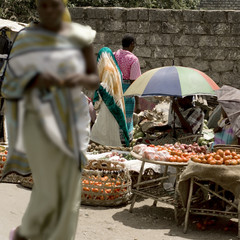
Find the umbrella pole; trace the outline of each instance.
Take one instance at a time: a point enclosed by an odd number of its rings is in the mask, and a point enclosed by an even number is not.
[[[173,109],[174,114],[173,115],[173,138],[174,138],[178,137],[176,135],[176,128],[175,124],[176,114],[174,110]],[[173,96],[172,101],[174,101],[174,97]]]

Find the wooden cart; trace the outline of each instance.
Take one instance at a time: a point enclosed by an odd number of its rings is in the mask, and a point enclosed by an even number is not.
[[[175,207],[175,219],[178,224],[179,221],[179,211],[182,210],[182,206],[179,206],[179,198],[177,193],[175,190],[171,191],[166,191],[163,187],[163,182],[170,178],[168,177],[175,176],[176,178],[176,182],[177,182],[181,173],[183,169],[187,164],[188,163],[184,163],[161,161],[156,161],[144,159],[139,155],[133,152],[130,153],[136,158],[142,161],[141,169],[140,170],[137,183],[133,186],[136,189],[132,189],[133,197],[132,202],[130,208],[130,212],[132,212],[136,199],[137,196],[140,196],[153,199],[154,201],[154,205],[156,205],[158,201],[172,205]],[[145,163],[151,163],[164,166],[164,172],[162,176],[158,178],[150,180],[143,180],[142,177],[144,171],[144,167]],[[168,173],[168,170],[169,166],[175,167],[176,169],[176,173]]]

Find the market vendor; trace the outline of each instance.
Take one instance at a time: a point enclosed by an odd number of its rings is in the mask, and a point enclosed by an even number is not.
[[[168,125],[174,128],[174,124],[176,129],[183,129],[184,132],[187,133],[195,134],[201,131],[203,124],[204,118],[204,114],[201,108],[193,105],[193,96],[186,96],[188,97],[173,99],[172,103],[170,107],[169,115],[168,120]],[[174,119],[175,117],[175,121],[174,123]]]
[[[217,144],[232,144],[234,145],[239,144],[240,146],[240,138],[238,138],[235,134],[233,130],[233,127],[226,113],[222,107],[222,114],[221,118],[218,122],[218,127],[214,129],[215,134],[214,138],[214,142],[213,146]]]

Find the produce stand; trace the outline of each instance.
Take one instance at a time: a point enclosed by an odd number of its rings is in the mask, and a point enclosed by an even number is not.
[[[177,195],[175,191],[176,190],[170,191],[168,191],[163,188],[163,183],[172,176],[176,176],[176,182],[178,182],[179,176],[183,169],[187,164],[187,163],[160,161],[155,161],[142,158],[143,157],[133,152],[130,153],[136,158],[142,161],[141,169],[139,174],[137,183],[133,187],[137,188],[136,189],[132,189],[133,197],[132,202],[130,208],[130,212],[132,212],[136,199],[137,195],[144,197],[153,199],[154,201],[154,205],[156,205],[158,201],[172,205],[176,207],[177,205]],[[166,166],[162,177],[156,178],[158,179],[146,180],[147,181],[142,180],[143,171],[145,163],[149,163]],[[176,168],[176,173],[168,173],[168,167],[171,166],[175,168]],[[175,218],[177,222],[177,212],[178,208],[175,208]]]
[[[190,161],[189,164],[185,170],[181,175],[177,188],[177,190],[180,194],[185,213],[184,229],[184,233],[187,232],[189,217],[190,214],[197,215],[211,216],[229,218],[234,218],[238,219],[238,238],[240,238],[240,204],[238,204],[240,197],[240,165],[234,165],[230,166],[224,165],[216,165],[204,164]],[[196,192],[201,193],[203,194],[196,194]]]

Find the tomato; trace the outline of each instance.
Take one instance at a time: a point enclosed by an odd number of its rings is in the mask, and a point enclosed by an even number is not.
[[[225,150],[224,153],[225,156],[231,155],[231,154],[230,150]]]
[[[184,157],[182,158],[182,162],[188,162],[190,160],[188,158]]]
[[[210,155],[207,160],[207,163],[211,164],[210,163],[213,159],[212,155],[211,157]]]
[[[240,158],[236,160],[238,161],[238,164],[240,164]]]
[[[225,165],[230,165],[231,164],[230,160],[226,160],[224,161]]]
[[[220,160],[221,158],[221,156],[217,154],[213,157],[217,160]]]
[[[207,160],[204,158],[200,161],[204,164],[207,164]]]
[[[224,156],[223,159],[224,161],[232,159],[231,158],[231,156],[229,154],[228,156]]]
[[[236,160],[240,158],[236,155],[237,156],[233,156],[233,159],[237,159]]]
[[[208,162],[212,165],[216,165],[217,161],[217,160],[214,159]]]
[[[237,165],[238,163],[238,161],[234,159],[232,160],[231,161],[231,165]]]
[[[219,150],[218,149],[216,153],[222,157],[223,157],[224,153],[224,151],[220,149]]]
[[[231,155],[233,156],[237,156],[237,153],[234,151],[232,151]]]
[[[170,157],[169,160],[171,162],[176,162],[176,157]]]
[[[223,163],[223,158],[220,158],[219,161],[218,159],[216,164],[218,165],[222,165]]]
[[[182,158],[181,157],[177,157],[177,162],[182,162]]]

